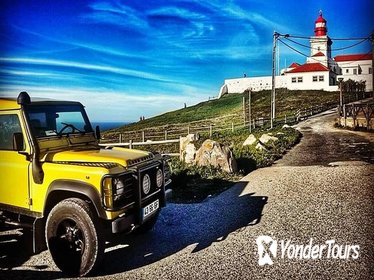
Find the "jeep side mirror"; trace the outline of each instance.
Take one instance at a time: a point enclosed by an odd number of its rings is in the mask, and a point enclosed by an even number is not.
[[[101,135],[100,128],[97,124],[96,128],[95,133],[96,131],[96,137],[99,142],[101,138]]]
[[[20,151],[24,150],[24,143],[23,134],[19,132],[15,133],[13,133],[13,150],[16,151]]]

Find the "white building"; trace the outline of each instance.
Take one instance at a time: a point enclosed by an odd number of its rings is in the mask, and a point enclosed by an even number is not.
[[[373,91],[372,78],[372,73],[373,69],[372,60],[372,54],[339,55],[332,59],[331,52],[332,41],[327,35],[327,22],[323,17],[321,11],[319,16],[315,22],[314,36],[310,37],[310,42],[311,50],[310,55],[307,59],[305,64],[292,63],[288,68],[281,70],[281,75],[275,77],[275,88],[287,88],[291,90],[315,90],[338,91],[337,78],[341,77],[345,80],[351,79],[357,81],[366,81],[366,91]],[[224,84],[221,88],[219,98],[226,93],[241,93],[248,89],[253,91],[270,90],[272,86],[272,79],[270,75],[263,77],[248,77],[233,79],[226,79]]]
[[[353,54],[351,55],[343,55],[335,56],[335,60],[337,63],[340,71],[337,79],[342,78],[345,80],[351,79],[357,81],[366,81],[366,91],[373,91],[372,76],[373,67],[372,64],[372,54]]]

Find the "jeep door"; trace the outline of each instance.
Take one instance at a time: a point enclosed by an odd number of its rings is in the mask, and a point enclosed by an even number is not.
[[[30,150],[25,136],[25,132],[22,128],[20,120],[20,116],[18,111],[10,111],[8,112],[0,111],[0,202],[1,208],[11,206],[29,209],[29,183],[28,172],[30,163],[27,159],[25,154],[21,154],[13,149],[13,137],[14,133],[23,133],[24,143],[24,151]]]

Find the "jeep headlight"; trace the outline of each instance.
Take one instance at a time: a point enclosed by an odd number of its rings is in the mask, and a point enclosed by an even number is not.
[[[115,201],[120,200],[122,195],[123,195],[125,186],[123,181],[119,178],[113,178],[112,182],[113,188],[113,193],[114,199]]]
[[[146,195],[150,192],[151,186],[151,180],[149,175],[147,174],[146,173],[143,177],[142,184],[142,189],[144,194]]]
[[[162,171],[162,169],[158,169],[156,173],[156,184],[158,188],[162,187],[164,180],[164,175]]]
[[[107,175],[103,178],[102,183],[103,204],[107,208],[111,210],[116,210],[127,206],[134,202],[134,187],[136,184],[136,180],[133,173],[129,172],[130,173],[124,173],[116,175]]]

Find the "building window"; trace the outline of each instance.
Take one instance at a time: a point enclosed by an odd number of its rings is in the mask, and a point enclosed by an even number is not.
[[[303,77],[298,77],[297,81],[299,82],[297,83],[302,83],[303,81]]]
[[[353,74],[356,75],[357,75],[357,69],[353,69]]]
[[[349,69],[346,69],[346,73],[349,73]]]
[[[323,76],[319,76],[319,80],[320,82],[324,81],[324,76],[322,75]]]
[[[369,74],[372,74],[372,68],[369,67],[368,70]]]
[[[292,77],[292,83],[296,83],[296,77]]]
[[[313,82],[317,82],[318,78],[317,80],[317,76],[313,76]]]

